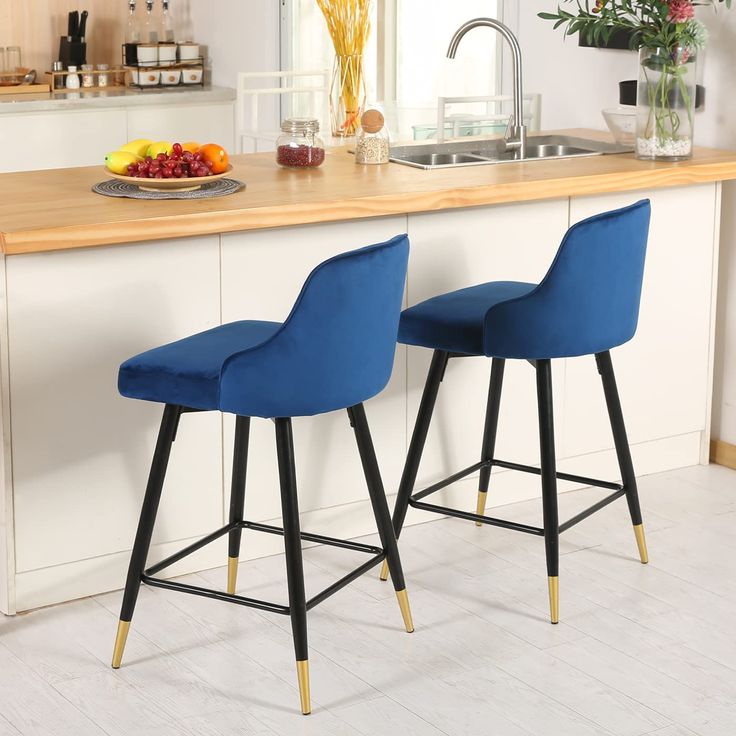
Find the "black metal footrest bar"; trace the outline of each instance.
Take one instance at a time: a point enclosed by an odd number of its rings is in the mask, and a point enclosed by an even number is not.
[[[314,542],[327,545],[375,555],[383,554],[383,550],[379,547],[372,546],[349,540],[344,540],[306,532],[301,532],[300,535],[302,540]],[[283,529],[278,527],[262,524],[257,522],[243,521],[238,526],[247,529],[283,536]]]
[[[588,486],[599,487],[615,491],[623,490],[623,484],[607,481],[561,472],[557,472],[555,477],[559,480],[569,481],[582,484]],[[534,466],[526,465],[495,459],[489,462],[493,466],[537,475],[541,475],[541,469]]]
[[[375,567],[385,559],[385,555],[382,551],[381,553],[372,558],[325,589],[312,598],[308,600],[306,604],[307,610],[309,610],[325,600],[338,591]]]
[[[290,615],[290,607],[280,604],[227,593],[212,589],[153,577],[159,572],[202,548],[235,529],[240,528],[283,536],[285,531],[281,528],[256,522],[244,521],[228,524],[186,547],[145,570],[141,578],[141,582],[151,586],[200,596],[285,615]],[[307,601],[306,606],[308,611],[382,562],[386,557],[385,551],[380,547],[301,531],[300,536],[302,540],[373,555],[370,559]]]
[[[143,583],[151,586],[200,596],[237,604],[258,609],[286,615],[291,614],[288,606],[246,597],[230,594],[212,589],[190,585],[174,581],[155,578],[144,573],[141,580]]]
[[[418,500],[434,493],[466,477],[476,471],[493,463],[490,461],[482,461],[452,475],[447,478],[432,485],[425,489],[414,494],[413,498]]]
[[[539,536],[544,536],[544,528],[537,527],[455,509],[448,507],[421,502],[421,499],[446,487],[484,467],[491,466],[533,474],[541,476],[541,468],[500,460],[494,459],[477,463],[409,497],[409,506],[422,510]],[[559,525],[559,533],[564,532],[626,494],[626,489],[622,484],[561,472],[556,472],[557,479],[579,483],[589,486],[598,487],[614,491],[613,493]]]
[[[415,497],[411,497],[409,502],[411,506],[418,509],[441,514],[490,525],[539,536],[544,536],[544,528],[531,526],[506,520],[489,517],[446,507],[416,501]]]
[[[619,498],[625,495],[626,491],[622,489],[606,497],[600,501],[581,512],[575,516],[559,525],[559,532],[562,533],[590,516]]]

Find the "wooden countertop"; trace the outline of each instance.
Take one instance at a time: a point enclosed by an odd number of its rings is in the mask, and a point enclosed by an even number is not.
[[[6,174],[0,175],[0,237],[3,252],[8,255],[163,239],[447,209],[694,184],[736,179],[736,152],[699,148],[692,160],[673,164],[638,161],[633,154],[599,156],[555,161],[540,161],[427,171],[396,164],[369,167],[357,166],[345,147],[329,150],[324,165],[316,170],[287,170],[277,167],[272,153],[235,156],[233,176],[247,183],[245,191],[226,197],[207,200],[173,200],[153,201],[106,198],[91,192],[91,186],[106,177],[102,167],[95,167]],[[602,137],[598,131],[564,131],[584,137]]]

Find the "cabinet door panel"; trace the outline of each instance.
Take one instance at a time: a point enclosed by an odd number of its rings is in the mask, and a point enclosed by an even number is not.
[[[142,138],[183,142],[193,140],[201,143],[212,142],[219,143],[230,151],[234,151],[234,103],[218,103],[207,105],[170,106],[148,107],[134,107],[128,109],[128,139]]]
[[[10,363],[10,390],[17,571],[21,572],[130,549],[132,543],[162,411],[159,404],[123,399],[116,390],[118,364],[135,354],[219,324],[219,245],[217,236],[176,241],[94,249],[16,256],[7,260]],[[173,451],[154,541],[163,542],[187,538],[216,529],[222,520],[221,427],[219,414],[184,415]]]
[[[716,185],[656,190],[647,194],[653,206],[638,330],[632,341],[612,351],[630,442],[635,443],[705,430],[709,380],[708,376],[716,193]],[[568,455],[577,455],[613,447],[599,378],[592,358],[567,360],[565,443]],[[572,199],[570,219],[574,222],[594,214],[633,203],[641,196],[634,192]]]
[[[557,200],[541,203],[497,206],[409,216],[409,230],[413,245],[408,294],[410,306],[435,295],[492,280],[539,281],[546,273],[568,225],[568,200]],[[479,460],[491,360],[479,357],[451,359],[440,393],[417,483],[425,486]],[[536,391],[534,371],[525,361],[509,361],[506,370],[497,441],[497,456],[509,460],[535,463],[538,458]],[[431,350],[411,347],[408,352],[408,420],[410,433],[415,421],[431,355]],[[554,365],[555,397],[559,397],[565,365]],[[435,498],[442,500],[442,491]]]
[[[322,261],[338,253],[385,240],[406,231],[405,216],[371,220],[223,235],[222,258],[223,322],[245,319],[285,320],[302,285],[311,270]],[[294,421],[296,461],[301,511],[307,511],[367,499],[367,492],[353,435],[345,411],[298,419]],[[365,404],[385,485],[388,491],[395,490],[403,465],[406,443],[405,350],[398,348],[392,378],[382,393]],[[246,497],[246,515],[252,519],[278,518],[280,511],[274,429],[271,421],[254,420],[252,424]],[[226,478],[230,477],[233,419],[226,416],[225,435]]]
[[[125,142],[127,133],[126,114],[124,109],[51,113],[9,114],[0,116],[0,138],[6,142],[0,162],[0,171],[9,172],[98,165],[102,166],[106,154],[116,149]]]

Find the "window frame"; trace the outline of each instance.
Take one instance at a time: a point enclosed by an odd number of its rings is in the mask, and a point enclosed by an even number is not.
[[[377,15],[376,31],[377,49],[377,71],[376,88],[378,100],[385,102],[395,102],[397,95],[397,29],[398,9],[397,0],[375,0]],[[280,0],[280,34],[279,38],[281,71],[293,69],[294,36],[296,21],[295,4],[301,0]],[[498,8],[496,15],[518,35],[519,23],[519,0],[497,0]],[[503,89],[508,88],[507,69],[511,66],[505,63],[506,53],[505,44],[497,44],[496,75],[496,89],[500,95]]]

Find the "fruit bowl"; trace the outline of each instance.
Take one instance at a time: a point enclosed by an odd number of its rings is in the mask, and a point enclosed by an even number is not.
[[[229,175],[233,169],[232,165],[228,165],[227,171],[217,174],[213,174],[203,177],[179,178],[160,179],[152,178],[144,178],[118,174],[105,167],[106,174],[112,178],[132,185],[137,187],[143,191],[150,191],[155,192],[159,191],[178,192],[194,191],[199,189],[207,183],[221,179]]]

